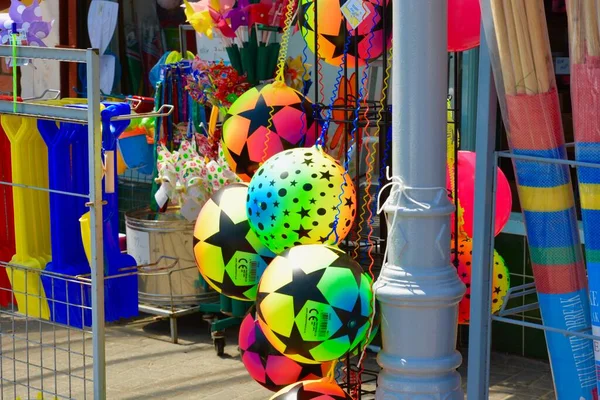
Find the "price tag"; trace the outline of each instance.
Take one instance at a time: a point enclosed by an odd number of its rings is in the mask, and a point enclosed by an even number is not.
[[[157,191],[155,195],[155,199],[160,209],[161,208],[167,203],[167,202],[169,198],[167,194],[167,189],[165,184],[162,184],[158,191]]]
[[[342,13],[346,19],[353,29],[356,29],[365,19],[370,13],[370,11],[364,4],[363,0],[348,0],[341,8]]]

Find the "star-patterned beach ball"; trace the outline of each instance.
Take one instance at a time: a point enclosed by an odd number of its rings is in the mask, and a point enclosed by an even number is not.
[[[283,389],[279,392],[272,396],[270,400],[309,400],[313,399],[318,400],[352,400],[352,397],[340,387],[333,380],[323,379],[322,380],[306,381],[293,384]]]
[[[459,304],[459,324],[469,324],[470,318],[471,275],[472,261],[472,240],[467,237],[460,237],[458,247],[458,267],[457,271],[460,279],[465,284],[467,289],[463,298]],[[510,286],[510,280],[509,271],[504,260],[497,251],[494,251],[494,260],[492,282],[492,305],[491,312],[494,313],[501,309],[505,297]]]
[[[311,147],[315,142],[317,133],[314,126],[315,122],[310,101],[299,92],[280,82],[255,87],[246,92],[236,100],[228,110],[223,126],[222,141],[225,157],[230,167],[243,181],[248,182],[260,165],[274,155],[282,151],[300,147]]]
[[[276,392],[291,384],[302,381],[319,379],[327,375],[333,363],[313,364],[304,364],[294,361],[278,352],[267,340],[259,324],[252,316],[248,314],[240,326],[239,339],[239,346],[242,362],[254,380],[269,390]]]
[[[317,0],[317,4],[319,57],[329,64],[337,66],[341,65],[346,44],[349,36],[349,42],[347,48],[347,64],[353,67],[356,63],[355,59],[358,55],[358,66],[365,65],[365,59],[373,60],[381,56],[384,50],[384,21],[382,17],[385,13],[386,26],[389,33],[385,39],[387,43],[387,49],[391,47],[392,5],[392,0],[366,0],[361,2],[362,6],[367,10],[363,20],[354,31],[342,13],[342,8],[347,0]],[[314,28],[315,2],[311,0],[302,0],[299,12],[299,25],[303,37],[311,51],[315,53],[315,35]]]
[[[304,363],[321,363],[338,359],[364,341],[367,334],[373,312],[373,295],[370,279],[353,259],[336,247],[321,245],[305,245],[295,247],[276,257],[266,270],[259,284],[257,299],[257,318],[265,335],[274,348],[293,360]]]
[[[262,166],[250,182],[247,209],[250,225],[263,243],[276,254],[297,245],[306,244],[337,244],[346,237],[352,227],[356,212],[356,194],[353,182],[342,166],[317,147],[287,150],[273,157]]]
[[[194,233],[194,255],[196,263],[203,278],[218,292],[235,299],[245,301],[254,301],[256,297],[257,286],[262,274],[275,255],[263,246],[249,226],[245,209],[248,188],[246,184],[240,183],[235,183],[221,189],[213,195],[202,208],[197,218]]]

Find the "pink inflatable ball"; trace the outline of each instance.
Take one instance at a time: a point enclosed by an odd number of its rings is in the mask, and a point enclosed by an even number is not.
[[[448,52],[460,52],[472,49],[480,45],[481,14],[479,0],[448,0]]]
[[[475,152],[465,151],[459,151],[457,160],[458,166],[458,178],[456,184],[456,188],[458,192],[458,199],[463,212],[462,216],[464,224],[458,229],[463,231],[468,237],[473,238],[474,204],[475,177],[476,165],[476,156]],[[502,230],[510,218],[510,214],[512,209],[512,195],[509,183],[503,172],[498,167],[497,172],[495,217],[494,226],[494,235],[497,236]],[[454,215],[451,216],[451,230],[454,234],[455,223],[454,222]],[[447,171],[447,189],[451,189],[449,176]]]

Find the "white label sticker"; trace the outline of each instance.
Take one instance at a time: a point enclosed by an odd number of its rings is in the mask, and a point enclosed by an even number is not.
[[[132,229],[128,227],[126,229],[126,235],[128,254],[132,256],[136,261],[138,265],[145,265],[150,263],[150,240],[148,232],[143,232]]]
[[[370,13],[370,11],[364,4],[363,0],[349,0],[340,8],[344,16],[353,29],[356,29],[365,19]]]
[[[169,198],[167,194],[167,189],[165,184],[162,184],[158,191],[157,191],[155,195],[155,199],[160,209],[161,208],[167,203],[167,202]]]

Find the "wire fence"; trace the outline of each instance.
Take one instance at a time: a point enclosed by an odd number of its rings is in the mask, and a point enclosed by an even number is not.
[[[93,362],[91,324],[91,283],[81,278],[44,271],[13,264],[3,264],[12,282],[20,278],[24,283],[23,288],[0,288],[6,294],[19,302],[19,308],[14,300],[8,305],[0,308],[0,399],[93,399],[93,383],[92,374]],[[64,296],[58,294],[57,288],[64,288]]]

